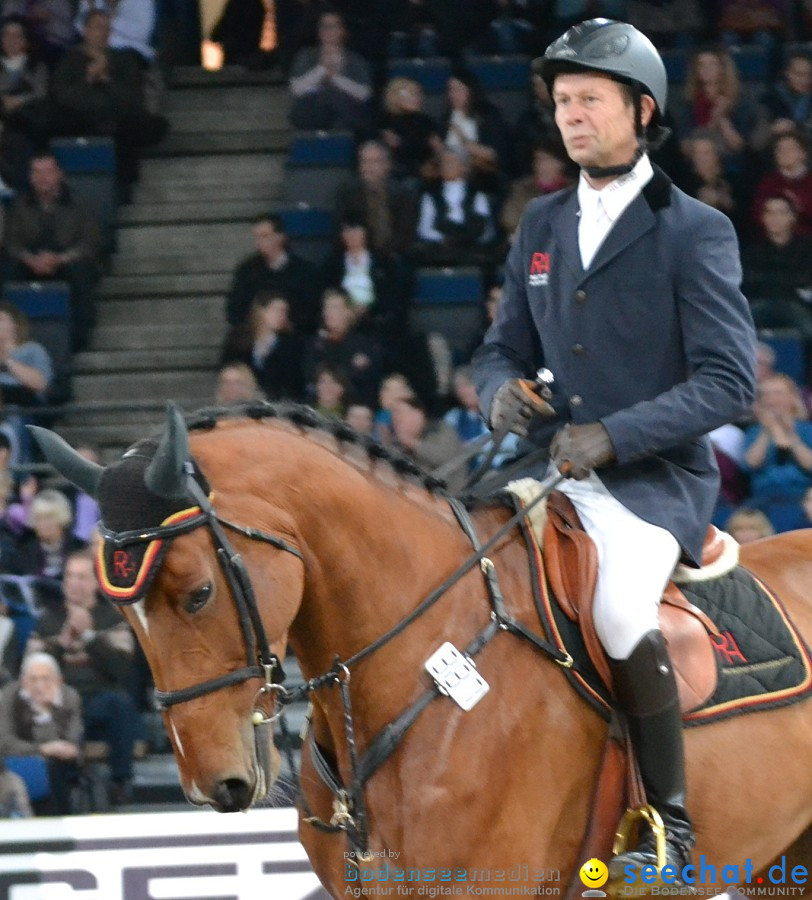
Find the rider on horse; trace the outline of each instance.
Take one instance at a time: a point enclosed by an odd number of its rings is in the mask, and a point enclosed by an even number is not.
[[[526,208],[506,265],[504,298],[473,364],[482,409],[495,429],[511,427],[541,447],[550,445],[551,466],[570,476],[559,488],[570,497],[598,551],[599,571],[593,608],[596,630],[610,659],[616,699],[625,716],[648,801],[661,816],[666,830],[666,862],[681,873],[695,839],[687,810],[681,719],[675,677],[658,621],[658,601],[678,559],[697,565],[718,491],[718,471],[706,433],[744,414],[754,398],[755,334],[747,302],[740,291],[741,273],[736,235],[726,216],[681,192],[647,156],[662,138],[667,86],[664,64],[653,44],[630,24],[595,18],[575,26],[550,45],[534,67],[548,85],[565,147],[581,170],[578,187],[536,199]],[[613,859],[610,876],[658,863],[654,835],[647,829],[636,848]],[[532,374],[543,364],[556,375],[550,403],[533,394]]]

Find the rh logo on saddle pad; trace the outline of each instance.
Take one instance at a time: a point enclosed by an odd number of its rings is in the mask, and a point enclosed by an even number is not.
[[[529,273],[528,282],[528,286],[547,286],[549,281],[550,263],[550,254],[543,252],[534,252],[532,256]]]

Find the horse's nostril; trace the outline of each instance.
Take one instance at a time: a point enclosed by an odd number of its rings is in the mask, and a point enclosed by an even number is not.
[[[237,778],[230,778],[219,782],[216,786],[213,799],[222,812],[231,812],[244,810],[249,806],[253,791],[245,780]]]

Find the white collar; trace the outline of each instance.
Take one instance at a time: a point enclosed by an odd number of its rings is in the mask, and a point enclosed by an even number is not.
[[[653,176],[653,169],[648,156],[644,153],[630,172],[616,178],[600,190],[596,190],[588,182],[584,172],[581,172],[577,192],[580,208],[592,209],[600,205],[610,220],[614,222],[634,199]]]

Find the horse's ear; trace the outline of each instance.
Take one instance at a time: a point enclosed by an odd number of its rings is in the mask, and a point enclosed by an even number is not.
[[[186,464],[190,457],[188,434],[183,416],[177,406],[170,402],[167,406],[167,426],[154,456],[145,471],[144,478],[146,485],[154,494],[169,499],[180,498],[188,494]]]
[[[29,425],[27,426],[49,463],[61,474],[80,489],[92,497],[96,497],[98,486],[104,467],[86,459],[78,453],[58,435],[52,431],[38,426]]]

